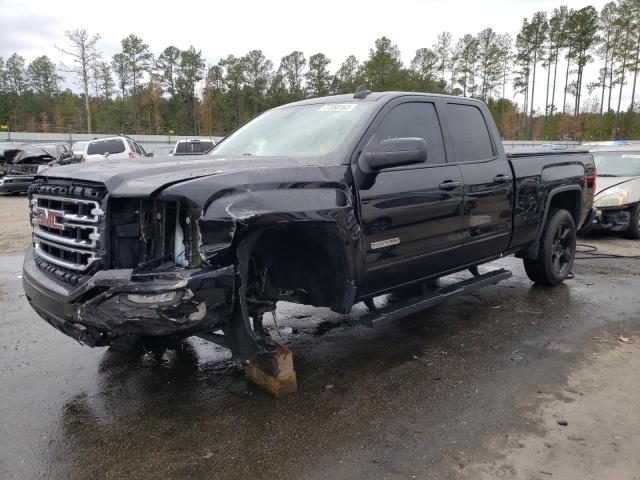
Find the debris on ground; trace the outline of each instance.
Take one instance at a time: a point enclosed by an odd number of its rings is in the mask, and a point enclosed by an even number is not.
[[[621,342],[625,343],[629,343],[629,338],[624,336],[625,335],[619,335],[615,338]]]

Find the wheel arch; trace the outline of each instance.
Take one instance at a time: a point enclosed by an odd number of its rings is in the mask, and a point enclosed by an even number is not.
[[[284,225],[273,225],[260,227],[243,233],[238,240],[250,235],[255,238],[248,254],[253,261],[257,263],[268,272],[270,285],[284,291],[301,292],[305,303],[315,306],[323,306],[342,313],[348,313],[355,299],[356,285],[353,257],[355,253],[348,243],[344,242],[335,224],[323,222],[292,222]]]
[[[521,252],[518,256],[527,259],[536,260],[538,256],[541,238],[542,236],[551,211],[562,208],[568,210],[574,220],[577,229],[579,229],[579,225],[582,212],[582,191],[579,185],[566,185],[551,190],[548,195],[546,200],[544,209],[535,239],[525,251]]]

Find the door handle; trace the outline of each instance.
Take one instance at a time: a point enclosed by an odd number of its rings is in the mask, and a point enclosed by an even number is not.
[[[493,182],[496,183],[506,183],[510,181],[511,181],[511,177],[507,175],[501,174],[499,174],[493,178]]]
[[[458,181],[446,180],[439,185],[439,189],[447,191],[452,190],[461,186],[461,182]]]

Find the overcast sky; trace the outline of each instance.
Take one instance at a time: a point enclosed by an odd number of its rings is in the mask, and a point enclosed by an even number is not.
[[[524,17],[529,17],[538,10],[550,11],[560,3],[550,0],[396,0],[379,7],[376,2],[327,0],[309,3],[298,0],[272,1],[134,1],[111,0],[107,2],[73,1],[0,0],[1,39],[0,54],[5,59],[14,52],[20,53],[28,61],[44,53],[57,62],[63,59],[53,45],[65,46],[64,31],[82,28],[101,35],[99,47],[106,59],[119,51],[121,39],[132,33],[142,37],[156,55],[170,44],[184,49],[192,45],[201,50],[209,65],[229,54],[240,56],[252,49],[261,49],[277,66],[281,57],[294,50],[302,50],[306,56],[323,51],[333,62],[330,66],[334,71],[348,55],[354,54],[361,60],[365,59],[376,38],[386,35],[401,49],[403,62],[408,66],[417,48],[432,46],[438,33],[446,30],[452,33],[454,42],[465,33],[475,33],[489,26],[500,33],[516,34]],[[600,11],[606,0],[583,1],[567,0],[562,2],[573,8],[581,8],[590,4]],[[596,68],[592,66],[587,71],[585,85],[596,76]],[[544,97],[543,82],[539,82],[535,92],[538,98]]]

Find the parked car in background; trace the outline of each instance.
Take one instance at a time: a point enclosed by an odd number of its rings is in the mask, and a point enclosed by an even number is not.
[[[161,156],[169,156],[173,155],[174,147],[175,146],[157,146],[159,147],[154,147],[154,148],[149,155],[150,156],[158,157]]]
[[[84,158],[86,154],[87,145],[89,144],[89,141],[78,141],[73,144],[71,148],[73,154],[79,157],[80,161],[84,161]]]
[[[51,144],[35,144],[25,145],[5,150],[3,154],[5,161],[3,168],[3,175],[0,179],[0,193],[26,193],[27,189],[34,179],[34,175],[52,166],[62,163],[72,163],[76,161],[73,156],[72,152],[68,145],[64,143],[55,143]]]
[[[86,153],[85,157],[87,162],[99,161],[107,159],[128,159],[141,158],[149,156],[142,146],[130,138],[125,136],[115,136],[96,139],[89,142],[86,148]]]
[[[4,142],[0,144],[0,166],[7,162],[11,161],[13,155],[17,153],[22,145],[21,143],[9,142]],[[5,158],[5,154],[9,156]]]
[[[640,145],[622,144],[611,144],[591,149],[597,169],[596,190],[594,205],[596,212],[595,220],[588,229],[598,228],[618,232],[624,232],[628,237],[640,239]]]
[[[178,140],[174,148],[173,155],[201,155],[206,153],[210,150],[215,146],[215,142],[210,139],[189,139],[185,140]]]

